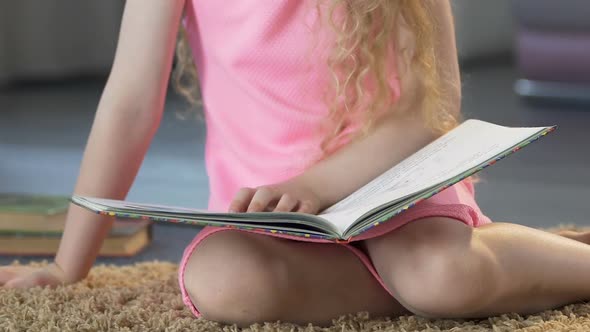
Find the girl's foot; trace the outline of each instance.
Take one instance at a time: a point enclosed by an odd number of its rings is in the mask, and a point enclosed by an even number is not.
[[[586,244],[590,244],[590,231],[580,231],[565,230],[557,232],[558,235],[578,241]]]

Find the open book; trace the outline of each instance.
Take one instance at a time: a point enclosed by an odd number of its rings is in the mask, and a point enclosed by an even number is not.
[[[332,239],[336,241],[350,239],[410,208],[421,201],[470,176],[552,131],[556,127],[513,128],[505,127],[477,120],[468,120],[404,160],[339,202],[317,215],[290,212],[286,213],[269,212],[251,213],[217,213],[203,210],[128,202],[77,196],[72,196],[73,203],[101,214],[127,218],[148,219],[156,221],[182,223],[198,225],[227,226],[244,229],[260,229],[275,233],[280,233],[312,238]]]

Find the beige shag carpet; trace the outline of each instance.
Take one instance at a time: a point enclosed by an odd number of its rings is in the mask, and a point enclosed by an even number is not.
[[[182,302],[177,283],[177,264],[162,262],[150,262],[127,266],[95,266],[87,279],[77,284],[53,289],[36,288],[24,290],[9,290],[0,288],[0,331],[240,331],[236,326],[227,326],[202,319],[195,319]],[[528,316],[513,314],[473,321],[443,320],[431,320],[413,316],[394,318],[372,318],[362,313],[334,319],[331,327],[300,326],[278,322],[253,325],[241,331],[288,332],[303,331],[309,332],[330,331],[338,332],[357,331],[486,331],[524,331],[528,332],[547,331],[590,331],[590,304],[576,304]]]

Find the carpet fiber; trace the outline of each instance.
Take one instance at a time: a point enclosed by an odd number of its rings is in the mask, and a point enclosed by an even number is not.
[[[35,288],[24,290],[14,290],[0,289],[0,331],[225,331],[240,331],[236,326],[227,326],[202,319],[195,319],[187,308],[182,303],[177,283],[177,265],[163,262],[150,262],[127,266],[97,266],[93,268],[88,278],[78,284],[52,289]],[[336,319],[331,327],[298,326],[279,322],[253,325],[243,331],[340,331],[506,331],[590,331],[590,304],[574,304],[555,310],[546,311],[536,315],[524,316],[513,314],[473,321],[445,320],[429,320],[414,316],[405,316],[397,318],[371,318],[362,313]]]

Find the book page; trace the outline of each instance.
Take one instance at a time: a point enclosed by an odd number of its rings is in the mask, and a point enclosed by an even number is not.
[[[212,213],[202,209],[187,208],[174,206],[169,206],[154,204],[136,203],[127,201],[106,199],[100,198],[90,198],[85,197],[84,199],[89,202],[113,209],[129,209],[139,211],[159,212],[178,213],[183,213],[197,215],[204,215]]]
[[[320,216],[334,223],[338,229],[342,232],[350,226],[361,216],[367,212],[381,205],[413,194],[459,175],[481,164],[544,129],[544,127],[534,128],[512,128],[500,126],[477,120],[468,120],[450,132],[431,143],[344,199],[324,211]]]

